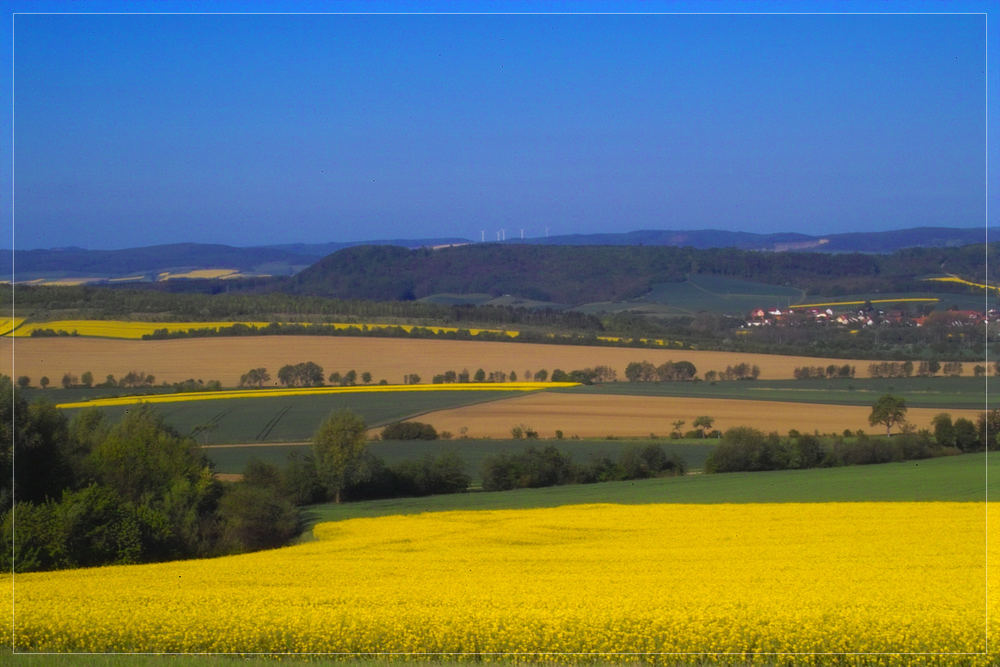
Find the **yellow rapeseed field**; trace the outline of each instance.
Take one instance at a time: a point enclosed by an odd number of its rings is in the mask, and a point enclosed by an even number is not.
[[[140,339],[145,335],[149,335],[160,329],[166,329],[170,331],[185,331],[191,329],[215,328],[231,326],[237,322],[159,322],[103,320],[59,320],[51,321],[29,322],[10,334],[15,337],[30,337],[33,331],[49,329],[53,331],[64,331],[86,337],[98,337],[128,339]],[[253,322],[245,321],[240,324],[260,327],[267,326],[268,322]]]
[[[930,297],[914,297],[910,298],[878,299],[872,299],[868,301],[872,304],[891,303],[901,303],[916,302],[935,303],[940,301],[940,298]],[[821,303],[801,304],[790,306],[791,309],[802,308],[838,307],[859,305],[863,305],[867,302],[862,300],[860,301],[845,301]]]
[[[506,383],[459,383],[437,384],[295,387],[280,389],[247,389],[136,395],[57,404],[57,408],[101,407],[127,405],[139,403],[169,403],[190,401],[221,400],[239,398],[261,398],[352,393],[438,391],[534,391],[558,387],[571,387],[580,384],[571,382],[510,382]]]
[[[947,277],[940,277],[926,278],[927,281],[945,282],[961,284],[986,290],[994,290],[1000,293],[1000,286],[995,286],[966,280],[954,275],[949,274]]]
[[[29,322],[15,331],[4,330],[0,335],[10,335],[16,337],[30,337],[33,331],[40,330],[64,331],[78,336],[129,339],[140,339],[145,335],[152,335],[155,331],[165,329],[171,332],[181,332],[193,329],[217,329],[238,324],[260,328],[268,326],[270,322],[239,321],[181,322],[120,321],[114,320],[60,320],[50,321]],[[413,325],[395,325],[376,323],[320,323],[320,324],[342,330],[353,328],[374,330],[400,328],[408,333],[417,327]],[[469,329],[470,334],[474,336],[484,332],[517,337],[520,332],[495,329]],[[456,327],[423,327],[437,333],[453,333],[460,330]],[[314,323],[296,323],[305,326],[310,326]]]
[[[790,503],[786,504],[642,505],[584,505],[526,510],[444,512],[324,523],[314,528],[318,541],[272,551],[216,559],[16,575],[11,605],[9,586],[0,595],[0,618],[0,638],[17,651],[435,653],[516,656],[539,661],[576,662],[583,653],[634,661],[636,652],[654,654],[661,663],[689,660],[708,652],[713,662],[821,664],[852,664],[996,664],[1000,595],[987,596],[986,505],[979,503]],[[990,546],[992,591],[996,591],[1000,536],[994,503]],[[992,656],[984,655],[988,631]]]
[[[24,322],[24,318],[0,318],[0,335],[6,335],[19,326]]]
[[[201,279],[211,279],[232,277],[239,274],[239,269],[234,269],[225,268],[221,269],[201,269],[191,270],[184,272],[174,272],[166,271],[158,273],[157,280],[161,281],[178,278]]]

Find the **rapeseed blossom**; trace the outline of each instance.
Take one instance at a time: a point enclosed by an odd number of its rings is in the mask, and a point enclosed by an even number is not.
[[[576,662],[582,654],[601,654],[604,659],[634,660],[633,652],[652,654],[660,662],[692,661],[707,653],[713,662],[752,663],[843,664],[848,653],[852,664],[996,664],[1000,595],[987,596],[986,503],[889,503],[582,505],[530,510],[464,511],[358,519],[316,525],[316,541],[276,550],[214,559],[16,575],[13,588],[13,621],[0,619],[2,637],[18,651],[191,652],[459,653],[482,657],[514,655],[537,661]],[[991,589],[996,592],[1000,509],[991,504]],[[0,615],[11,611],[10,599],[0,601]],[[988,630],[993,655],[984,655]]]

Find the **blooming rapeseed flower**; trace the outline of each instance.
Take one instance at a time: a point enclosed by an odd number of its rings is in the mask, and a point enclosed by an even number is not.
[[[317,541],[271,551],[213,559],[17,575],[14,580],[13,621],[0,619],[0,639],[20,651],[267,652],[527,654],[531,659],[574,662],[581,653],[713,654],[712,661],[777,663],[776,653],[796,653],[795,664],[841,664],[844,652],[870,664],[996,664],[997,653],[985,656],[987,632],[994,652],[999,640],[1000,595],[987,596],[986,505],[982,503],[887,503],[581,505],[531,510],[463,511],[349,520],[315,526]],[[993,506],[990,583],[996,592],[1000,537],[997,507]],[[9,613],[11,600],[0,600],[0,615]]]

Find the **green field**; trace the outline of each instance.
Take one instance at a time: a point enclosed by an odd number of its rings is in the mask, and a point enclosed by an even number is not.
[[[155,410],[164,417],[165,421],[181,433],[194,435],[200,444],[276,442],[293,442],[309,440],[322,421],[332,410],[349,409],[359,414],[369,426],[377,426],[406,419],[431,411],[511,397],[511,391],[456,391],[352,393],[262,398],[238,398],[222,400],[188,401],[155,405]],[[119,420],[131,406],[113,406],[100,408],[113,421]],[[77,410],[68,408],[67,412],[71,417]]]
[[[915,292],[850,294],[833,297],[827,296],[807,295],[804,290],[789,286],[781,286],[714,275],[689,274],[684,282],[655,283],[649,292],[637,298],[613,302],[590,303],[573,308],[582,312],[591,313],[636,310],[660,316],[679,315],[693,315],[701,311],[739,315],[744,315],[756,308],[783,308],[803,304],[922,298],[939,300],[929,304],[939,311],[951,308],[980,311],[985,309],[985,296],[982,292],[953,293],[932,291],[933,283],[928,283],[929,289]],[[879,303],[877,307],[886,310],[893,308],[893,303]],[[837,312],[856,309],[850,306],[832,307]],[[925,305],[911,302],[911,306]]]
[[[692,315],[702,311],[737,314],[745,314],[758,307],[786,307],[802,301],[805,296],[804,290],[713,275],[689,275],[684,282],[654,284],[649,292],[635,299],[617,302],[587,304],[574,309],[589,313],[600,312],[613,312],[638,309],[659,315]]]
[[[698,382],[620,382],[551,390],[563,392],[597,394],[761,400],[870,406],[883,394],[892,393],[903,397],[909,407],[922,407],[946,409],[987,409],[987,396],[990,409],[1000,407],[997,395],[1000,390],[1000,378],[946,377],[912,378],[866,378],[819,380],[777,380]]]
[[[690,469],[701,469],[707,457],[714,447],[715,441],[674,440],[498,440],[457,439],[428,441],[377,441],[369,444],[369,451],[381,458],[390,466],[408,460],[418,460],[428,455],[435,456],[444,452],[455,451],[465,463],[465,471],[472,479],[474,485],[481,483],[480,474],[484,458],[497,453],[520,452],[531,445],[540,448],[552,445],[571,457],[574,463],[585,464],[594,456],[607,456],[617,461],[624,450],[637,445],[660,444],[668,454],[673,453],[683,459]],[[217,473],[242,473],[248,461],[254,458],[282,466],[291,452],[311,453],[311,444],[296,445],[248,446],[236,447],[210,447],[202,450],[214,464]]]
[[[990,479],[989,493],[996,498],[1000,491],[1000,455],[981,453],[887,464],[819,469],[701,475],[581,485],[572,485],[498,492],[483,492],[319,505],[308,508],[309,522],[314,523],[362,517],[454,510],[534,508],[586,503],[719,503],[939,501],[982,501],[986,499],[987,471]]]
[[[970,287],[968,292],[959,293],[928,291],[853,294],[830,297],[811,295],[804,298],[800,303],[804,304],[823,303],[832,303],[848,301],[883,300],[922,298],[939,299],[936,303],[930,304],[937,310],[946,310],[954,307],[960,310],[970,310],[983,311],[987,309],[986,304],[987,295],[983,291],[975,292]],[[879,303],[874,305],[879,309],[885,311],[892,309],[895,304],[891,303]],[[850,310],[852,307],[831,307],[835,312]],[[910,307],[919,307],[925,304],[910,302]],[[990,300],[990,308],[997,302],[993,296]],[[933,286],[934,282],[927,284]],[[793,301],[791,305],[797,305]]]

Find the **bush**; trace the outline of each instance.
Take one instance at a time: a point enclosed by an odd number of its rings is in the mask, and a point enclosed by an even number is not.
[[[432,425],[419,422],[412,421],[410,422],[399,422],[386,426],[383,430],[381,436],[383,440],[434,440],[438,438],[438,434]]]
[[[483,486],[484,490],[506,490],[525,487],[534,488],[569,483],[575,477],[570,458],[553,446],[540,449],[531,446],[519,454],[500,454],[488,457],[484,461],[482,470]]]
[[[227,552],[240,552],[282,546],[300,531],[300,520],[298,512],[288,500],[280,495],[276,489],[237,483],[228,489],[220,501],[219,512],[222,528],[221,549]]]
[[[759,430],[748,427],[735,427],[726,431],[719,444],[706,460],[705,469],[707,473],[720,472],[778,470],[787,468],[792,455],[785,444],[774,434],[766,435]]]
[[[577,467],[575,477],[577,482],[582,483],[592,483],[621,480],[624,479],[624,473],[621,466],[607,456],[595,456],[585,465]]]
[[[624,479],[640,479],[657,476],[667,470],[672,474],[684,474],[686,465],[675,456],[668,456],[661,446],[654,444],[642,446],[634,446],[627,449],[622,454],[620,466]]]

